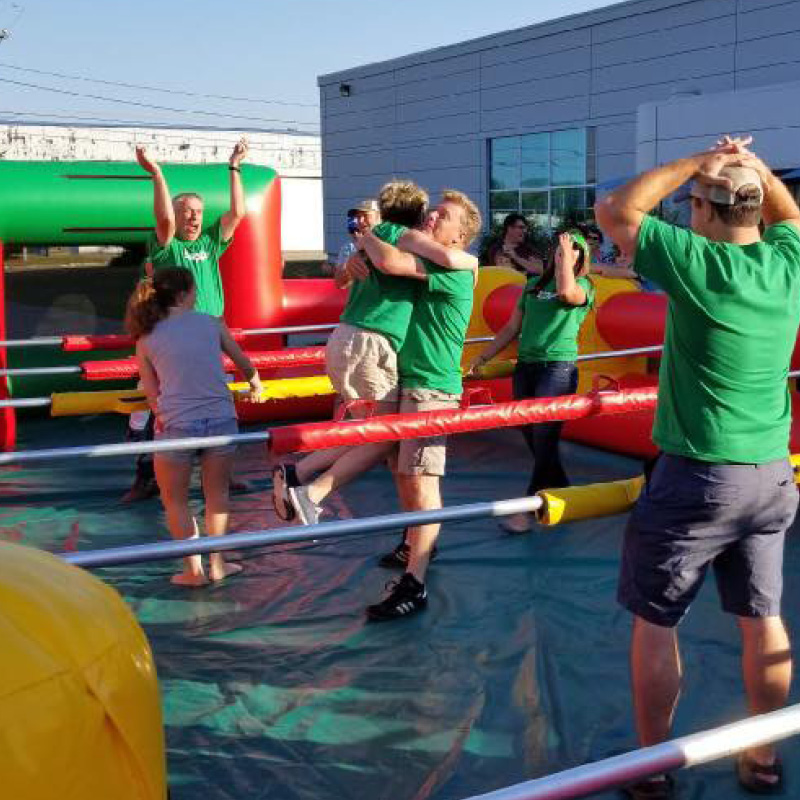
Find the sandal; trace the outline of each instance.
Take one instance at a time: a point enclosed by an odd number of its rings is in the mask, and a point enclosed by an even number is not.
[[[272,473],[273,481],[272,501],[274,510],[279,519],[288,522],[293,521],[298,515],[288,493],[288,488],[300,486],[297,474],[295,464],[281,463],[274,468]]]
[[[740,753],[736,760],[736,770],[739,783],[747,791],[754,794],[767,795],[780,793],[783,789],[783,770],[781,760],[776,756],[775,761],[770,765],[762,765],[747,757],[746,753]]]
[[[671,775],[666,774],[661,777],[651,777],[626,786],[622,790],[624,795],[632,800],[672,800],[675,796],[675,782]]]

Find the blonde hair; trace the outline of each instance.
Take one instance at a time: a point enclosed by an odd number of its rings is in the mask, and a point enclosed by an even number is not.
[[[471,199],[465,194],[459,191],[450,189],[447,189],[442,192],[441,198],[443,202],[453,203],[461,208],[463,221],[462,228],[463,246],[466,248],[472,243],[480,231],[482,226],[482,218],[479,209]]]
[[[427,192],[412,181],[402,181],[398,180],[389,182],[382,187],[378,195],[378,204],[382,220],[412,228],[418,227],[423,221],[428,208],[429,196]]]
[[[179,267],[169,267],[158,270],[152,279],[148,278],[140,281],[128,301],[125,318],[125,327],[129,334],[136,340],[151,333],[157,324],[168,316],[170,310],[179,301],[181,297],[191,291],[195,284],[192,274],[187,269]]]

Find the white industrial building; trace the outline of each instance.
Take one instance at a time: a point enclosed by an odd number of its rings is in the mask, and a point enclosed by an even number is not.
[[[0,122],[0,158],[7,160],[47,160],[70,161],[83,160],[130,161],[134,159],[133,147],[143,144],[158,161],[180,163],[225,162],[238,138],[245,135],[250,144],[249,163],[271,167],[280,174],[282,190],[282,247],[285,252],[318,253],[323,250],[323,224],[320,137],[314,134],[285,131],[238,131],[204,128],[95,127],[53,124],[27,125]]]
[[[597,194],[645,168],[710,145],[719,133],[753,132],[759,153],[791,178],[800,161],[797,145],[800,121],[800,0],[630,0],[588,12],[320,77],[326,250],[333,254],[345,238],[343,217],[347,208],[393,176],[410,177],[434,193],[448,186],[468,192],[492,222],[516,210],[545,225],[554,225],[566,210],[590,210]]]

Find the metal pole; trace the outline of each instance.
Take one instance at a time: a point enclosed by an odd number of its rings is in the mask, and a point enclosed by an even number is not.
[[[0,369],[0,378],[5,377],[28,377],[58,375],[69,375],[80,374],[84,371],[80,365],[74,365],[72,366],[38,367],[36,368],[16,368]]]
[[[800,705],[794,705],[787,708],[628,753],[473,797],[468,800],[570,800],[587,796],[671,770],[694,766],[731,755],[739,751],[778,740],[800,733]]]
[[[242,333],[246,335],[279,334],[289,334],[334,330],[337,324],[320,324],[305,326],[292,326],[243,330]],[[64,336],[53,336],[19,340],[0,340],[0,347],[12,348],[45,346],[52,347],[60,347],[63,343]]]
[[[245,335],[282,334],[302,333],[332,330],[336,328],[338,323],[331,324],[323,324],[303,326],[294,326],[270,328],[248,329],[241,331]]]
[[[52,337],[43,337],[20,340],[0,340],[0,347],[12,348],[23,347],[37,347],[41,346],[52,347],[61,347],[64,338],[60,336],[54,336]]]
[[[606,359],[620,357],[643,355],[657,353],[663,351],[663,346],[649,346],[645,347],[633,348],[615,351],[599,352],[588,354],[579,355],[576,360],[581,361]]]
[[[83,368],[77,364],[70,366],[41,367],[33,368],[16,368],[0,369],[0,377],[26,377],[56,375],[71,375],[83,373]],[[618,357],[642,355],[659,352],[663,349],[660,345],[616,351],[602,352],[581,355],[576,359],[579,361],[605,359]],[[472,344],[493,341],[495,337],[476,337],[466,340],[465,344]]]
[[[231,534],[221,537],[206,537],[112,548],[102,550],[60,554],[65,561],[80,567],[103,567],[171,559],[196,554],[240,550],[285,543],[333,538],[348,535],[365,534],[406,527],[436,523],[459,522],[488,517],[501,517],[526,512],[535,512],[544,502],[538,495],[501,501],[485,502],[424,511],[400,513],[361,519],[336,521],[309,526],[294,526],[254,532]]]
[[[13,408],[17,409],[22,408],[37,408],[50,407],[52,400],[48,397],[38,397],[36,398],[23,398],[0,400],[0,408]]]
[[[274,328],[248,329],[241,332],[245,335],[286,334],[319,332],[332,330],[338,325],[334,324],[320,324],[318,325],[278,327]],[[63,337],[45,337],[23,340],[0,340],[0,347],[12,348],[17,347],[53,346],[60,347],[63,342]],[[495,337],[491,336],[467,338],[464,344],[473,344],[493,341]],[[630,352],[633,356],[640,353],[636,352]],[[629,351],[619,351],[627,355]]]
[[[0,465],[13,463],[76,457],[89,457],[132,456],[145,453],[153,453],[222,446],[234,444],[268,441],[270,437],[270,430],[224,436],[194,437],[146,442],[132,442],[46,449],[5,453],[0,453]]]
[[[71,365],[69,366],[37,367],[33,368],[12,368],[0,369],[0,378],[16,378],[42,376],[75,375],[82,374],[84,370],[82,366],[78,365]],[[466,340],[465,344],[469,344],[493,341],[493,337],[478,337]],[[316,326],[327,329],[330,326]],[[272,329],[263,329],[263,332],[267,332]]]

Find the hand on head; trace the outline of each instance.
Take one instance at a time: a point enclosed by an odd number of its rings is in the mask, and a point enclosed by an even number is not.
[[[740,166],[752,168],[758,173],[765,188],[772,175],[771,169],[749,148],[753,141],[753,136],[734,137],[727,135],[718,140],[715,147],[702,156],[695,179],[708,185],[716,185],[728,189],[732,186],[730,179],[719,173],[726,167],[731,166]]]
[[[749,148],[753,141],[753,137],[750,135],[735,137],[726,135],[717,140],[716,145],[710,149],[713,152],[737,153],[740,154],[750,152]]]
[[[738,152],[728,152],[716,150],[703,155],[698,164],[694,179],[707,185],[714,186],[719,186],[725,189],[731,189],[732,183],[729,177],[720,174],[725,167],[741,165],[743,159],[750,157]]]
[[[573,269],[578,260],[579,254],[575,248],[572,236],[568,232],[564,232],[559,235],[559,242],[556,254],[556,264],[560,266],[562,265],[569,269]]]

